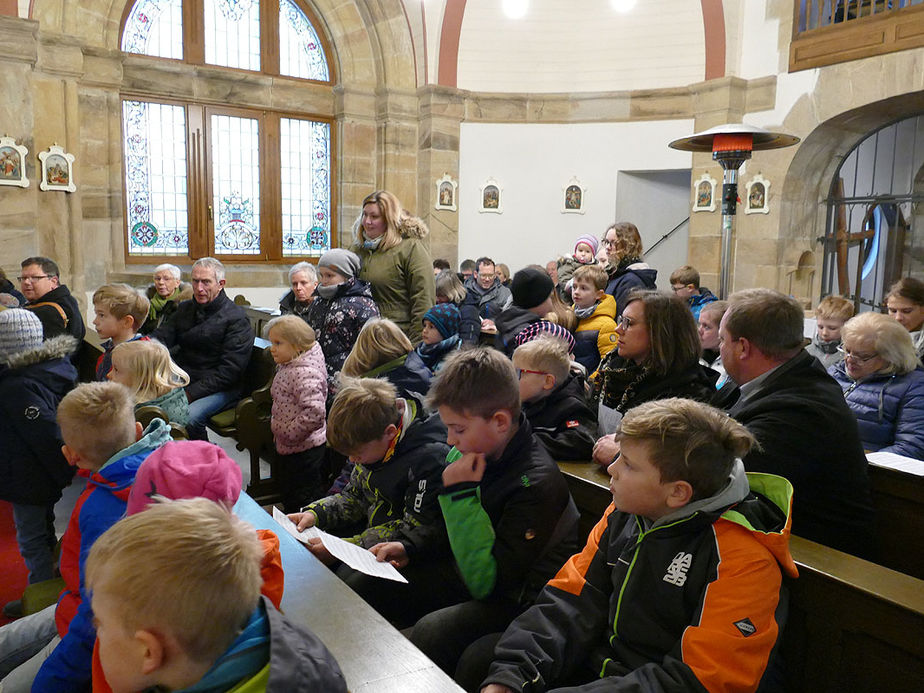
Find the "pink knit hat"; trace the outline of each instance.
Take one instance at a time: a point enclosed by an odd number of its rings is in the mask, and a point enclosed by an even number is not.
[[[158,495],[170,499],[201,497],[233,505],[239,497],[242,486],[242,476],[240,468],[219,446],[203,441],[170,441],[150,454],[139,467],[127,504],[127,515],[136,514],[155,501],[153,496]]]

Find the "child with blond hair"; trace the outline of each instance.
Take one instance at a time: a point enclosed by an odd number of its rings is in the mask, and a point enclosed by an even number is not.
[[[277,371],[271,386],[272,404],[271,423],[277,454],[277,471],[285,512],[294,512],[304,504],[324,495],[329,485],[325,462],[326,423],[325,410],[328,388],[325,361],[321,346],[316,340],[314,330],[299,317],[292,314],[271,319],[265,330]]]
[[[334,657],[313,633],[287,619],[260,593],[262,550],[253,528],[210,499],[194,498],[158,503],[119,522],[102,535],[87,557],[86,577],[98,626],[100,664],[113,693],[134,693],[141,690],[195,690],[210,691],[277,690],[340,693],[348,689]]]
[[[574,331],[575,342],[574,355],[577,362],[584,366],[588,374],[592,374],[598,367],[600,360],[618,346],[618,337],[616,330],[616,303],[612,296],[605,293],[608,277],[607,272],[597,264],[579,267],[574,273],[572,284],[573,309],[579,323]]]
[[[805,347],[807,351],[818,359],[826,369],[843,361],[844,355],[838,350],[842,343],[841,331],[846,321],[854,316],[854,303],[843,297],[835,295],[828,295],[820,301],[814,312],[816,320],[816,331],[811,343]]]
[[[188,401],[183,389],[189,382],[189,375],[174,363],[166,347],[156,340],[143,339],[118,344],[112,351],[111,368],[108,375],[109,380],[125,385],[133,392],[136,410],[144,406],[156,406],[162,409],[169,418],[170,422],[185,426],[188,421]]]
[[[100,337],[107,339],[103,344],[104,352],[96,362],[96,380],[105,381],[111,368],[112,352],[115,346],[134,340],[145,339],[139,332],[148,315],[150,308],[150,302],[145,296],[126,284],[109,284],[99,287],[94,293],[92,299],[95,315],[93,325]]]

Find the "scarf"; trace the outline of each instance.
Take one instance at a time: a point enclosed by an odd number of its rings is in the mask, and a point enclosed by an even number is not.
[[[599,304],[599,300],[590,306],[586,308],[579,308],[575,305],[573,308],[573,311],[576,317],[580,320],[591,317]]]
[[[429,345],[422,342],[415,348],[417,352],[424,364],[430,371],[435,373],[438,369],[446,355],[457,348],[462,340],[458,334],[455,334],[439,342]]]
[[[167,302],[172,301],[178,298],[180,293],[180,287],[178,286],[169,296],[163,297],[155,291],[154,296],[150,299],[149,320],[156,320],[158,315],[160,314]]]
[[[631,265],[633,264],[642,262],[641,258],[634,256],[630,257],[625,257],[620,260],[616,268],[616,271],[623,271]]]
[[[652,371],[650,365],[640,365],[628,361],[624,366],[613,368],[601,369],[600,378],[601,386],[600,401],[607,406],[624,414],[628,407],[626,406],[636,394],[638,387],[650,377]]]
[[[335,298],[343,283],[333,285],[324,285],[318,284],[316,291],[320,297],[326,300],[331,300]]]
[[[832,354],[836,352],[838,347],[841,345],[841,340],[822,341],[816,332],[813,343],[816,348],[823,353],[828,354]]]
[[[363,248],[370,250],[375,250],[380,244],[384,236],[384,234],[375,239],[363,239]]]

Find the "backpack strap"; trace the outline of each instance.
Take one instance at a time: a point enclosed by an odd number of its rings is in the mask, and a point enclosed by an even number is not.
[[[31,304],[26,306],[27,309],[32,310],[41,307],[52,307],[56,309],[63,321],[65,328],[68,326],[69,320],[62,307],[58,304],[54,302],[40,302],[42,303]]]

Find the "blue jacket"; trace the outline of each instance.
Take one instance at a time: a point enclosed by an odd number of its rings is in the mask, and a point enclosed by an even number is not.
[[[699,315],[703,307],[707,304],[719,300],[708,288],[700,287],[699,293],[689,297],[687,301],[693,315],[694,320],[698,322]]]
[[[605,291],[615,299],[617,306],[617,316],[621,315],[626,306],[628,295],[634,289],[656,289],[657,270],[651,268],[643,262],[637,261],[621,269],[611,270],[610,278]]]
[[[863,446],[866,450],[891,452],[908,457],[924,460],[924,368],[920,367],[906,374],[886,375],[875,375],[861,381],[853,381],[846,373],[846,365],[842,362],[830,367],[828,371],[840,384],[849,407],[856,416]]]

